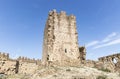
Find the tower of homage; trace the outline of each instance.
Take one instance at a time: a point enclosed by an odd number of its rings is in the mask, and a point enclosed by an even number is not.
[[[71,16],[66,15],[66,12],[62,11],[59,13],[56,12],[56,10],[52,10],[54,11],[50,11],[48,17],[45,28],[44,33],[43,52],[42,61],[42,63],[45,65],[53,64],[60,65],[80,65],[81,61],[84,60],[85,60],[85,54],[86,52],[84,47],[79,47],[78,40],[78,35],[76,27],[76,17],[73,15],[69,15]]]

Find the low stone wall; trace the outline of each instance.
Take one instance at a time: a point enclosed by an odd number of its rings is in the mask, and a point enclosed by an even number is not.
[[[102,69],[104,67],[104,63],[100,61],[88,60],[86,60],[86,62],[85,60],[83,64],[82,62],[83,66],[85,66],[93,68]]]
[[[37,70],[39,65],[38,65],[35,63],[31,63],[19,61],[19,72],[17,73],[25,74],[29,74],[33,73]]]
[[[0,61],[0,74],[13,74],[17,73],[16,65],[16,61],[10,61],[6,60],[8,61]]]
[[[5,53],[1,53],[0,51],[0,74],[7,74],[7,75],[20,73],[23,74],[29,74],[35,72],[38,68],[39,65],[41,65],[41,60],[37,59],[39,60],[32,59],[25,57],[19,57],[19,58],[15,60],[16,59],[11,59],[9,58],[9,54]]]
[[[84,61],[83,65],[89,67],[95,67],[95,61],[91,60],[87,60],[85,61]]]
[[[100,61],[95,61],[95,63],[94,67],[98,69],[102,69],[104,67],[104,63]]]
[[[120,72],[120,53],[116,54],[110,55],[107,56],[101,57],[99,59],[100,62],[103,62],[103,68],[109,69],[111,72]]]
[[[0,52],[0,60],[9,60],[9,54],[8,53]]]

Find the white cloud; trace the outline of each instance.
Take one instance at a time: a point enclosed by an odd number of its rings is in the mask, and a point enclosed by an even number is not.
[[[118,39],[116,39],[107,43],[95,46],[94,49],[100,48],[103,47],[109,46],[117,44],[120,44],[120,38]]]
[[[106,38],[102,40],[103,43],[111,41],[113,38],[114,40],[114,37],[118,35],[116,34],[118,33],[114,32],[112,33],[106,37]]]
[[[93,49],[95,49],[104,47],[113,45],[118,44],[120,44],[120,35],[115,32],[112,33],[108,35],[102,40],[101,41],[97,40],[91,42],[86,45],[86,47],[89,47],[94,46]]]
[[[99,43],[99,41],[93,41],[89,43],[85,46],[88,47],[93,46]]]

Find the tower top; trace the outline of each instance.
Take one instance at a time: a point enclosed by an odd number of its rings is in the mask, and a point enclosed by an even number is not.
[[[76,19],[76,18],[73,14],[69,15],[67,15],[65,11],[63,11],[57,12],[56,9],[52,9],[54,10],[49,11],[49,16],[52,16],[54,14],[60,15],[60,16],[64,15],[69,17],[71,19]]]

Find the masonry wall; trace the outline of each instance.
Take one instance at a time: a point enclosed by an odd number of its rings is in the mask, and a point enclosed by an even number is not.
[[[0,60],[9,60],[9,54],[8,53],[0,52]]]
[[[80,57],[81,63],[83,63],[83,65],[85,61],[86,63],[86,48],[84,46],[80,46],[82,47],[79,47]]]
[[[103,66],[102,64],[103,68],[106,68],[112,71],[113,72],[120,72],[120,53],[116,54],[115,54],[102,57],[98,58],[99,60],[99,61],[103,62]]]
[[[33,74],[38,68],[40,66],[35,63],[32,63],[19,61],[19,72],[17,73],[26,74]]]
[[[50,62],[57,63],[55,64],[63,65],[64,63],[68,64],[73,61],[79,63],[80,61],[80,56],[78,42],[78,34],[76,28],[76,20],[75,16],[72,15],[68,16],[67,16],[65,12],[61,11],[62,12],[58,13],[54,10],[54,11],[49,12],[48,18],[45,29],[44,34],[44,38],[43,51],[43,55],[42,60],[43,64],[48,64]]]
[[[11,61],[5,60],[7,61],[0,61],[0,74],[15,74],[16,72],[16,62],[15,61]]]
[[[20,73],[21,74],[30,74],[35,72],[41,64],[41,60],[29,59],[31,58],[24,57],[20,57],[17,59],[13,59],[9,58],[9,54],[5,53],[0,53],[0,74],[7,74],[7,75]]]
[[[35,72],[41,64],[41,60],[29,59],[31,58],[24,57],[20,57],[16,60],[20,62],[17,63],[19,63],[18,66],[18,73],[25,74],[31,74]]]
[[[8,53],[0,52],[0,74],[15,74],[17,70],[16,69],[16,61],[14,60],[12,60],[9,58],[9,54]]]

